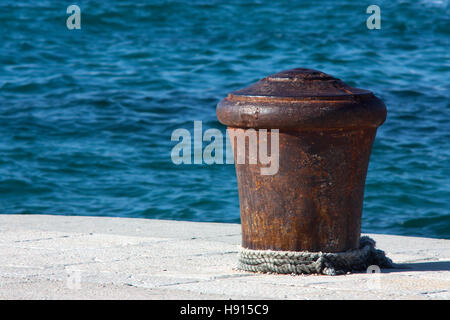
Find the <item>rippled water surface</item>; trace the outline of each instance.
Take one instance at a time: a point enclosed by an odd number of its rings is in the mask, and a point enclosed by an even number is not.
[[[449,1],[376,1],[381,9],[381,30],[367,30],[367,4],[357,1],[127,1],[73,1],[81,7],[81,30],[67,30],[67,3],[56,1],[0,1],[0,213],[122,216],[200,221],[239,222],[239,207],[235,172],[233,165],[173,165],[169,154],[175,143],[170,140],[172,131],[177,128],[193,129],[193,120],[202,120],[204,128],[224,128],[216,119],[215,106],[228,92],[241,88],[271,73],[295,67],[315,68],[333,75],[354,86],[370,89],[385,102],[388,108],[388,119],[378,132],[368,172],[363,219],[363,231],[450,238],[450,183],[449,28]]]

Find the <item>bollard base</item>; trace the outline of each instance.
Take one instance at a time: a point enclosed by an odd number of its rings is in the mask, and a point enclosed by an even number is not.
[[[366,236],[360,238],[360,248],[346,252],[334,253],[299,251],[283,251],[261,250],[254,250],[242,248],[239,254],[239,261],[237,269],[245,271],[268,273],[291,274],[311,274],[338,275],[358,271],[365,271],[371,265],[376,265],[381,268],[394,268],[394,263],[385,255],[384,251],[375,248],[376,244],[374,240]]]

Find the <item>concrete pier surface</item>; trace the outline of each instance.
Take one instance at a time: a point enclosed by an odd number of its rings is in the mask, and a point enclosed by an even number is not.
[[[42,215],[0,215],[0,299],[264,299],[450,299],[450,240],[372,234],[368,235],[377,241],[377,247],[385,251],[394,262],[403,265],[398,269],[384,269],[378,274],[357,273],[339,276],[307,275],[275,275],[248,273],[235,270],[238,249],[241,241],[240,224],[204,223],[143,219]]]

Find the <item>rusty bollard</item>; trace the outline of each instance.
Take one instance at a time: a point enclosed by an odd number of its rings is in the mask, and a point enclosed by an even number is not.
[[[233,146],[239,193],[242,230],[242,250],[240,254],[238,268],[249,271],[288,273],[316,273],[335,274],[364,268],[372,264],[388,267],[391,262],[381,250],[376,250],[374,241],[366,237],[360,238],[364,189],[370,154],[377,128],[385,121],[387,111],[384,103],[369,91],[350,87],[338,79],[316,70],[298,68],[271,75],[241,90],[232,92],[217,105],[217,117],[221,123],[228,126],[228,133],[234,142]],[[278,129],[279,144],[278,171],[274,174],[261,174],[262,164],[251,160],[247,151],[244,164],[236,162],[236,148],[239,138],[245,137],[253,129],[260,130],[258,143],[262,142],[261,129],[267,129],[267,146],[270,151],[270,136],[274,134],[270,129]],[[245,151],[249,149],[250,139],[245,139]]]

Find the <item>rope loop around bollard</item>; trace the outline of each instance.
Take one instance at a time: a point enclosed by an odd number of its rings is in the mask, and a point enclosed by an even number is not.
[[[333,253],[298,251],[284,251],[262,250],[256,250],[241,248],[239,255],[238,270],[254,272],[286,274],[310,274],[339,275],[351,272],[367,270],[370,265],[376,265],[381,268],[394,268],[394,263],[386,255],[384,251],[375,248],[376,243],[371,237],[363,236],[360,240],[360,248],[345,252]]]

